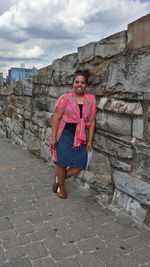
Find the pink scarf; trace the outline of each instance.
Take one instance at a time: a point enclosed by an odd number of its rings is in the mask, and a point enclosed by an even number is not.
[[[70,92],[72,93],[67,93],[61,96],[57,101],[55,106],[55,110],[57,107],[61,112],[62,110],[63,114],[59,124],[57,135],[57,141],[58,141],[62,133],[66,123],[75,123],[77,124],[76,129],[73,146],[74,149],[79,149],[82,144],[86,144],[86,128],[89,128],[92,122],[95,118],[96,110],[95,97],[92,95],[87,93],[84,95],[83,106],[82,114],[82,118],[80,118],[80,112],[78,104],[75,97],[74,92]],[[50,148],[50,152],[52,156],[54,161],[57,161],[57,157],[56,150]]]

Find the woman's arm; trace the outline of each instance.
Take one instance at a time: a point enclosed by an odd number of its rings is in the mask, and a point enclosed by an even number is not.
[[[57,134],[60,121],[63,114],[62,110],[61,112],[57,107],[54,112],[54,115],[52,121],[51,133],[50,142],[50,146],[53,147],[54,147],[57,141]]]
[[[89,153],[92,149],[92,144],[94,135],[95,125],[95,119],[94,119],[91,124],[91,125],[88,130],[88,137],[87,146],[87,150]]]

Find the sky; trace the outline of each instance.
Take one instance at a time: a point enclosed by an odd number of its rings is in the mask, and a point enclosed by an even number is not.
[[[20,67],[23,63],[26,68],[32,68],[33,66],[39,69],[46,66],[50,65],[54,59],[60,58],[64,55],[77,52],[77,48],[91,42],[95,42],[110,35],[127,29],[127,24],[149,13],[150,13],[150,0],[66,0],[0,0],[0,71],[6,76],[10,67]]]

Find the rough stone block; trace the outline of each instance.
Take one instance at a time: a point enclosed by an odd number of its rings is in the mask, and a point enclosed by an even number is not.
[[[133,125],[132,136],[137,138],[139,139],[143,139],[144,127],[144,125],[143,118],[134,118],[133,121]]]
[[[26,143],[27,147],[30,147],[28,148],[36,154],[39,155],[40,151],[40,139],[35,136],[34,134],[27,130],[24,130],[23,139],[23,141]]]
[[[103,135],[99,133],[95,133],[95,139],[96,143],[94,143],[94,145],[101,153],[101,151],[109,154],[115,157],[131,159],[133,156],[133,150],[131,145],[126,142],[124,138],[119,138],[115,137],[115,138],[110,135],[104,136]]]
[[[122,192],[116,189],[115,190],[113,198],[112,205],[114,205],[123,208],[133,217],[139,221],[139,222],[144,223],[146,217],[147,211],[147,210],[143,208],[140,204],[140,202],[130,196],[129,195]]]
[[[133,103],[125,101],[117,100],[110,99],[105,106],[105,110],[107,110],[113,112],[126,114],[133,115],[143,115],[143,110],[140,102],[131,102]]]
[[[139,48],[147,46],[150,46],[150,36],[149,32],[150,26],[150,14],[149,14],[145,16],[144,16],[139,19],[135,21],[134,21],[128,25],[127,35],[128,39],[128,47],[131,49]]]
[[[137,148],[136,150],[137,154],[136,161],[136,168],[137,170],[142,176],[143,177],[147,180],[150,181],[150,146],[143,143],[139,143],[136,148]]]
[[[110,159],[111,165],[114,169],[115,168],[121,169],[125,171],[129,171],[127,172],[131,171],[131,165],[127,163],[114,158],[112,158]]]
[[[117,171],[114,171],[113,176],[113,178],[115,186],[118,190],[131,196],[141,203],[146,205],[149,206],[150,206],[150,184],[136,177],[134,177],[125,173]]]
[[[23,94],[27,96],[32,96],[32,90],[33,88],[32,79],[26,79],[28,80],[24,80],[22,81],[23,89]]]
[[[48,66],[43,68],[39,70],[38,71],[37,75],[33,76],[33,83],[37,83],[45,85],[48,85],[52,83],[52,75],[53,71],[52,70],[52,66],[50,65]]]
[[[96,117],[96,125],[98,129],[100,129],[105,130],[109,132],[113,132],[118,134],[127,136],[131,136],[132,125],[132,121],[131,118],[123,116],[116,115],[114,114],[110,114],[102,112],[103,113],[99,112]]]
[[[78,53],[79,63],[87,62],[93,59],[95,55],[95,42],[92,42],[90,43],[78,48]]]
[[[146,52],[140,53],[135,52],[137,51],[132,51],[132,53],[119,57],[118,58],[113,60],[113,61],[110,65],[109,71],[108,80],[106,87],[106,90],[109,91],[120,93],[137,93],[135,92],[141,93],[150,92],[150,86],[149,88],[150,78],[149,72],[150,52],[149,54],[150,48],[148,48]],[[144,68],[144,73],[143,71]]]
[[[109,162],[107,157],[102,154],[101,154],[96,151],[94,151],[93,154],[93,156],[87,170],[79,174],[79,177],[83,179],[87,182],[91,184],[91,183],[95,183],[102,188],[106,189],[111,181],[111,171]]]
[[[97,106],[98,109],[103,110],[104,110],[105,107],[108,102],[110,101],[109,98],[105,97],[101,97],[99,102]]]
[[[77,54],[75,53],[64,56],[60,59],[58,59],[54,60],[52,64],[53,74],[54,83],[60,85],[72,84],[73,76],[76,70],[76,69],[78,62]]]
[[[101,40],[101,41],[96,43],[95,46],[95,56],[99,56],[103,58],[111,57],[119,53],[123,52],[126,46],[126,31],[123,31],[116,34],[110,36],[106,38]]]
[[[35,260],[40,258],[44,258],[44,257],[48,256],[48,252],[46,248],[44,246],[42,242],[36,242],[32,243],[26,246],[27,252],[31,260]]]

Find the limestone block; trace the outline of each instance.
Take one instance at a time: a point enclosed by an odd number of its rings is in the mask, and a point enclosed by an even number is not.
[[[116,188],[120,191],[127,194],[127,195],[131,196],[140,202],[141,203],[150,206],[150,184],[136,177],[131,176],[126,173],[118,171],[114,171],[113,176],[113,180]]]
[[[95,183],[101,187],[102,188],[106,189],[108,185],[111,181],[111,171],[109,162],[107,156],[102,155],[104,154],[99,153],[96,151],[94,151],[92,159],[88,168],[89,169],[85,171],[80,174],[79,173],[79,177],[85,180],[86,182],[91,183]]]
[[[43,125],[47,127],[49,127],[50,126],[52,121],[53,113],[48,112],[44,112],[42,120],[43,120]]]
[[[13,129],[14,133],[18,136],[23,134],[23,128],[22,124],[18,123],[17,124],[14,120],[13,122]]]
[[[53,74],[52,66],[50,65],[48,66],[47,66],[37,71],[39,72],[34,76],[33,77],[33,82],[36,83],[42,84],[44,85],[48,85],[52,83],[52,72]]]
[[[52,65],[53,75],[54,83],[60,85],[72,84],[73,76],[76,70],[78,62],[77,53],[73,53],[65,56],[60,59],[57,59],[53,61]]]
[[[27,96],[24,96],[24,109],[28,111],[32,110],[31,109],[31,98]]]
[[[137,170],[142,176],[143,177],[147,180],[150,181],[150,145],[147,145],[143,143],[138,143],[140,144],[136,145],[136,154],[137,152],[136,161],[136,168]]]
[[[32,79],[27,79],[22,81],[23,89],[23,94],[27,96],[32,96],[32,90],[33,88]]]
[[[107,134],[106,136],[105,136],[100,133],[96,132],[94,136],[94,140],[95,140],[94,146],[101,152],[104,152],[115,157],[122,159],[131,159],[133,156],[133,149],[131,145],[126,142],[124,138],[115,137],[111,137],[113,136]]]
[[[29,149],[34,153],[38,155],[40,154],[40,139],[34,135],[34,134],[29,131],[25,129],[24,132],[23,136],[23,140],[26,144]]]
[[[45,128],[41,127],[40,128],[37,124],[33,124],[30,120],[29,128],[32,133],[35,133],[33,134],[41,140],[44,140],[45,136]]]
[[[99,102],[97,106],[98,109],[103,110],[104,110],[104,108],[106,105],[110,100],[109,98],[105,97],[101,97]]]
[[[133,103],[125,101],[117,100],[110,99],[105,106],[105,110],[107,110],[113,112],[126,114],[137,115],[143,115],[143,109],[140,102],[131,102]]]
[[[15,86],[13,88],[14,95],[21,96],[23,95],[23,86],[22,82],[16,82]]]
[[[49,111],[49,107],[50,105],[49,104],[50,100],[48,98],[44,97],[45,98],[42,97],[37,99],[36,100],[36,107],[38,110],[45,111],[43,110],[48,111]]]
[[[95,56],[99,56],[103,58],[111,57],[119,53],[123,52],[126,46],[126,31],[123,31],[116,34],[110,36],[104,39],[103,39],[95,44]]]
[[[144,127],[144,123],[143,118],[134,118],[133,121],[133,132],[132,130],[133,134],[132,132],[133,137],[140,138],[138,139],[143,139]]]
[[[131,136],[132,125],[132,121],[131,118],[123,116],[121,116],[114,114],[110,114],[102,112],[98,112],[96,118],[96,124],[97,128],[99,128],[107,131],[116,133],[121,135],[130,136]]]
[[[47,128],[45,134],[45,145],[46,143],[49,147],[50,138],[51,132],[51,128]]]
[[[18,96],[12,95],[10,100],[11,104],[12,105],[18,108],[22,109],[24,106],[24,98],[22,96]]]
[[[83,46],[78,48],[78,55],[79,63],[87,62],[93,59],[95,55],[95,42],[90,42],[92,43],[89,43]]]
[[[114,158],[110,158],[110,162],[112,167],[115,168],[120,169],[124,171],[129,171],[127,172],[131,171],[131,165],[127,163]]]
[[[107,85],[106,87],[107,91],[113,91],[113,93],[117,92],[126,93],[146,93],[150,92],[150,86],[149,88],[150,80],[149,66],[150,58],[150,48],[149,48],[144,52],[139,53],[133,50],[132,53],[121,56],[116,59],[114,59],[110,65],[108,79]]]
[[[11,105],[9,105],[7,111],[6,112],[6,116],[10,118],[13,118],[15,113],[17,112],[17,111],[16,107],[15,107]]]
[[[116,189],[115,190],[112,202],[112,206],[115,206],[123,208],[133,217],[141,223],[144,223],[147,213],[147,210],[142,207],[143,206],[139,204],[141,203],[135,199],[127,194],[124,193]]]
[[[47,145],[43,142],[41,142],[40,152],[40,156],[46,160],[47,161],[48,161],[50,157],[49,146]]]
[[[110,59],[103,61],[98,64],[95,65],[90,62],[91,63],[85,63],[84,65],[84,69],[88,69],[90,73],[90,77],[89,82],[93,85],[91,86],[95,85],[99,85],[104,86],[102,85],[106,83],[107,76],[109,65],[111,61]]]
[[[150,46],[150,36],[149,32],[150,26],[150,14],[149,14],[145,16],[144,16],[139,19],[135,21],[134,21],[128,25],[127,35],[128,37],[128,47],[131,49],[139,48],[141,47]]]
[[[8,96],[13,94],[13,88],[9,86],[10,87],[5,87],[0,90],[0,95],[4,96]]]
[[[26,120],[30,120],[31,116],[31,112],[26,110],[24,112],[24,117]]]
[[[29,129],[30,127],[30,121],[29,120],[25,120],[25,129]]]

